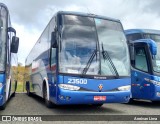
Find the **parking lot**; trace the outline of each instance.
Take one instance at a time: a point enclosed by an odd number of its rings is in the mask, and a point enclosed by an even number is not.
[[[2,116],[3,115],[12,115],[10,114],[17,115],[46,115],[69,114],[84,114],[88,115],[89,114],[93,114],[98,115],[96,114],[111,115],[115,114],[118,115],[159,115],[160,113],[160,104],[153,104],[152,102],[148,101],[136,101],[132,104],[116,104],[118,103],[110,104],[104,104],[101,108],[87,105],[80,105],[62,106],[58,106],[55,108],[50,108],[50,109],[45,106],[44,102],[41,98],[34,96],[29,97],[24,93],[17,93],[15,97],[11,98],[7,105],[6,109],[5,110],[0,112]]]

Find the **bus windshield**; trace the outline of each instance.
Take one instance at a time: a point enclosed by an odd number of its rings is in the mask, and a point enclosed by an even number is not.
[[[5,61],[5,49],[6,37],[7,33],[6,35],[7,31],[6,27],[7,29],[7,23],[6,25],[7,19],[7,10],[1,6],[0,11],[0,59],[1,57],[0,62],[0,71],[4,71],[5,69],[5,63],[4,65]]]
[[[62,16],[63,24],[61,31],[61,36],[62,38],[60,47],[59,52],[59,69],[61,73],[63,73],[82,74],[88,63],[89,62],[90,62],[90,66],[88,66],[88,68],[85,74],[88,75],[95,75],[112,76],[116,76],[118,73],[118,76],[129,76],[130,72],[129,58],[127,46],[125,36],[121,25],[119,22],[102,19],[98,18],[94,18],[82,16],[70,15],[64,15]],[[93,53],[95,53],[96,54],[92,57]]]
[[[153,69],[155,71],[159,73],[160,73],[160,35],[156,34],[144,34],[144,37],[148,39],[151,39],[155,41],[157,45],[157,55],[156,53],[155,57],[152,57]]]

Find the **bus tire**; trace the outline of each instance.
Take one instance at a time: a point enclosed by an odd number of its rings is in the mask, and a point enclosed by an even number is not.
[[[0,110],[5,110],[6,106],[6,103],[4,103],[1,107],[0,105]]]
[[[11,90],[11,82],[10,82],[8,94],[8,99],[7,100],[11,99],[10,98]]]
[[[160,104],[160,101],[152,101],[153,104]]]
[[[17,89],[17,81],[15,81],[15,93]]]
[[[53,104],[47,99],[47,88],[45,83],[43,86],[43,96],[45,103],[46,107],[51,108],[53,108]]]
[[[134,103],[134,99],[132,98],[131,97],[127,103],[128,104]]]
[[[101,104],[92,104],[92,106],[99,107],[103,106],[103,103],[99,103]]]
[[[12,97],[15,97],[15,93],[17,88],[17,81],[15,81],[15,90],[13,94],[12,93]]]
[[[15,97],[15,91],[12,95],[12,97]]]
[[[31,96],[30,89],[30,85],[29,81],[26,81],[26,91],[28,96]]]

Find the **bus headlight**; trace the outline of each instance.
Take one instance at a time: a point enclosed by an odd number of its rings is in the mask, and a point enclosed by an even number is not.
[[[68,90],[76,91],[80,89],[80,87],[67,84],[59,84],[59,86],[58,84],[59,88],[63,89]]]
[[[156,85],[159,86],[160,86],[160,82],[156,82]]]
[[[124,86],[118,87],[119,92],[120,91],[128,91],[132,88],[131,87],[130,85],[126,85],[128,86]]]
[[[147,79],[149,78],[144,78],[144,80],[151,83],[155,85],[160,86],[160,82],[153,80]]]

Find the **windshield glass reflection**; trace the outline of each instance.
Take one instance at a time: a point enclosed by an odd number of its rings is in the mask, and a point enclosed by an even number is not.
[[[127,46],[125,37],[121,24],[117,22],[107,20],[88,17],[79,16],[71,15],[64,15],[63,17],[62,36],[61,45],[61,49],[59,52],[59,57],[60,63],[59,68],[62,73],[82,74],[83,71],[90,59],[95,50],[97,50],[97,52],[92,61],[91,61],[86,73],[88,75],[97,75],[116,76],[118,72],[120,77],[121,76],[128,76],[129,74],[129,59]],[[101,44],[103,44],[104,50],[106,50],[112,62],[112,65],[107,62],[109,60],[103,58]]]

